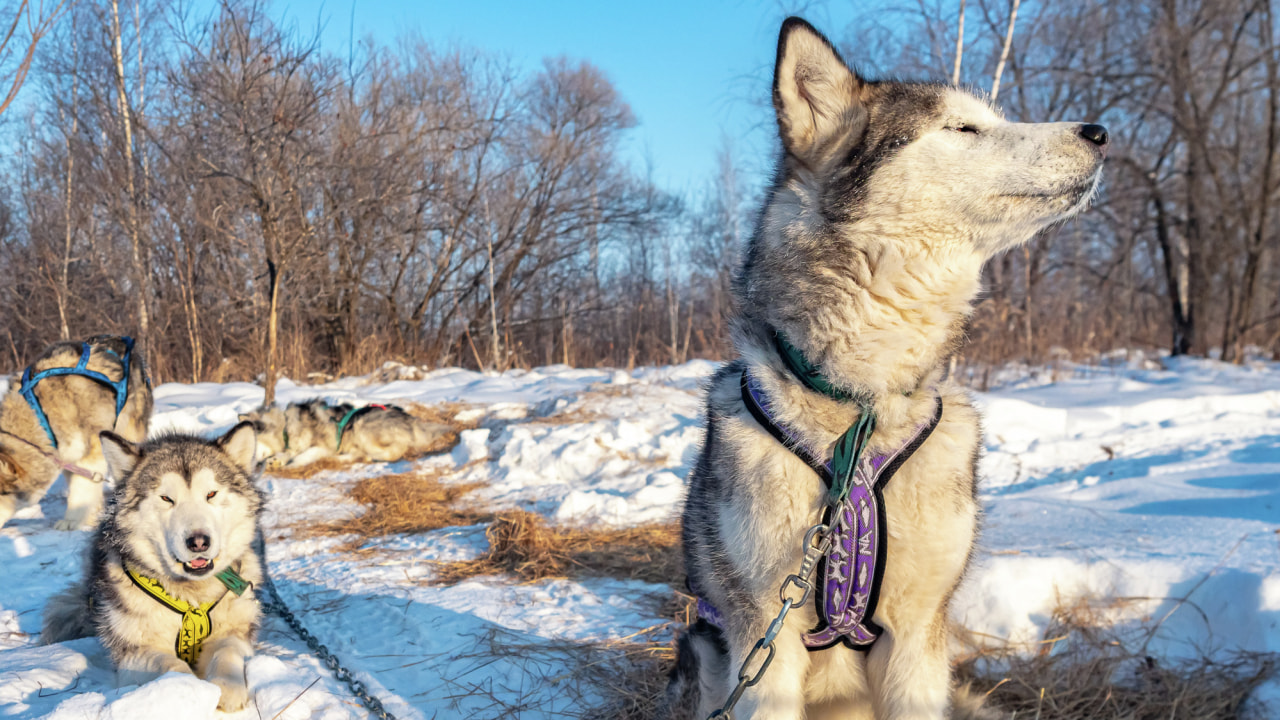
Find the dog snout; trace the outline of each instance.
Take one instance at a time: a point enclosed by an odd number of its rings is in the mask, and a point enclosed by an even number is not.
[[[185,544],[188,549],[193,552],[204,552],[208,550],[210,546],[210,538],[208,534],[200,530],[189,535],[185,540]]]
[[[1103,126],[1096,124],[1083,124],[1079,130],[1079,135],[1083,138],[1099,148],[1105,153],[1106,149],[1109,144],[1109,135],[1107,129]]]

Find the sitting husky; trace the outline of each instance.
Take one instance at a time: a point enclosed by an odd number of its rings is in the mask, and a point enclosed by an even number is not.
[[[946,377],[947,360],[960,342],[985,261],[1084,209],[1096,191],[1109,138],[1101,126],[1075,123],[1023,124],[1007,122],[981,98],[947,85],[867,81],[850,69],[824,37],[802,20],[791,18],[782,25],[772,89],[783,153],[735,287],[740,312],[732,328],[739,357],[715,374],[708,390],[706,442],[691,474],[683,521],[683,547],[689,587],[698,598],[699,620],[682,639],[667,698],[679,716],[703,719],[737,698],[732,716],[741,720],[828,718],[939,720],[961,714],[952,692],[948,645],[948,607],[968,564],[979,524],[974,475],[980,440],[979,418],[967,394]]]
[[[264,579],[260,559],[251,548],[264,496],[251,480],[256,442],[252,424],[242,422],[215,442],[176,433],[138,446],[111,432],[102,433],[102,446],[112,472],[121,480],[89,550],[84,581],[52,599],[46,609],[41,643],[48,644],[97,635],[112,655],[120,685],[141,684],[167,672],[191,672],[221,688],[220,710],[239,711],[249,699],[244,667],[260,622],[261,610],[253,589]]]
[[[240,416],[241,420],[252,421],[258,433],[258,457],[270,466],[305,465],[324,457],[337,456],[354,461],[389,462],[442,450],[457,436],[451,426],[419,420],[397,407],[376,404],[359,407],[348,404],[331,405],[319,398],[305,402],[290,404],[287,408],[271,407]]]
[[[10,379],[9,390],[0,403],[0,527],[18,510],[39,501],[61,472],[67,476],[68,491],[65,517],[54,526],[62,531],[95,526],[102,508],[102,483],[108,472],[99,441],[99,432],[113,430],[132,442],[144,440],[153,406],[151,388],[141,357],[134,355],[132,339],[112,336],[94,336],[83,342],[63,342],[52,345],[20,375]]]

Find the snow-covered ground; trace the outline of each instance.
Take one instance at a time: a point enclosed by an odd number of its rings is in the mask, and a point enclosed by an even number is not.
[[[1016,641],[1035,641],[1054,607],[1079,595],[1133,598],[1119,610],[1136,620],[1164,617],[1155,652],[1244,649],[1280,651],[1280,425],[1280,366],[1239,367],[1186,359],[1163,369],[1079,369],[1057,383],[1025,382],[978,397],[987,415],[982,495],[987,510],[982,548],[955,605],[956,620],[973,631]],[[296,480],[266,476],[268,562],[281,592],[306,625],[402,718],[495,718],[503,704],[538,708],[510,716],[544,718],[569,710],[570,695],[545,679],[555,673],[515,655],[489,652],[495,631],[508,643],[625,638],[661,622],[651,598],[664,587],[612,580],[558,580],[521,584],[490,576],[443,588],[429,583],[432,561],[474,558],[486,545],[482,527],[463,527],[375,541],[376,551],[355,558],[339,550],[344,538],[306,537],[290,528],[361,511],[342,491],[358,477],[410,469],[398,462]],[[553,519],[627,524],[674,518],[701,435],[699,389],[714,364],[694,363],[626,372],[552,367],[490,375],[451,369],[427,373],[422,379],[374,384],[356,377],[318,386],[281,385],[282,402],[316,396],[355,402],[463,403],[459,419],[476,424],[452,453],[420,461],[459,481],[483,481],[479,496],[497,507],[531,508]],[[36,645],[41,611],[48,596],[79,576],[85,533],[60,533],[50,528],[63,509],[58,486],[40,507],[29,509],[0,532],[0,717],[213,718],[217,690],[188,676],[170,675],[141,687],[116,688],[108,658],[92,638],[47,648]],[[282,622],[270,618],[247,673],[257,701],[238,718],[364,717],[362,708]],[[261,401],[261,388],[247,384],[164,385],[157,389],[154,428],[220,432]]]

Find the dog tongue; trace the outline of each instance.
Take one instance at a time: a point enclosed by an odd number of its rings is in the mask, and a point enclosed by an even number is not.
[[[194,569],[199,569],[204,567],[209,564],[209,560],[205,558],[197,558],[192,560],[187,564]]]

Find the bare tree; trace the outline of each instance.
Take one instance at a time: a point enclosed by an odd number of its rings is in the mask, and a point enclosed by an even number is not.
[[[34,60],[37,45],[53,28],[58,18],[64,13],[70,0],[60,0],[47,6],[44,0],[17,0],[17,4],[8,8],[0,7],[0,62],[15,57],[16,66],[5,73],[0,66],[0,88],[8,86],[0,100],[0,115],[4,112],[13,101],[24,83]]]

